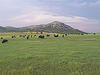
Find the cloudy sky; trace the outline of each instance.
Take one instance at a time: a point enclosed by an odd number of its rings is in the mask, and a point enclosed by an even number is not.
[[[78,29],[88,32],[100,32],[100,0],[0,0],[0,26],[8,26],[21,27],[31,25],[45,24],[53,21],[58,21],[63,22],[77,29]]]

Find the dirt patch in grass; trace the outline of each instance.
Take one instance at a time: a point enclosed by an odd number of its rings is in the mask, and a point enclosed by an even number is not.
[[[72,41],[81,41],[83,40],[75,39],[73,40],[69,40]]]
[[[86,41],[98,41],[96,40],[83,40]]]
[[[99,41],[97,40],[83,40],[76,39],[72,40],[69,41]]]

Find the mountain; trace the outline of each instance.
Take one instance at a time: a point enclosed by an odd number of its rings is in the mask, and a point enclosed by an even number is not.
[[[4,27],[0,26],[0,32],[4,31],[6,29]]]
[[[82,33],[86,33],[77,29],[75,29],[70,26],[60,22],[56,21],[54,21],[54,22],[42,25],[38,25],[34,26],[34,25],[26,27],[27,30],[37,32],[43,32],[56,33],[71,33],[75,34]]]
[[[10,27],[0,27],[0,32],[19,32],[24,31],[22,32],[26,31],[37,32],[43,32],[56,33],[71,33],[75,34],[82,33],[86,33],[77,29],[75,29],[70,26],[58,21],[55,21],[47,24],[35,25],[33,25],[25,27],[18,28]]]
[[[20,30],[20,28],[10,27],[9,26],[5,27],[0,26],[0,32],[16,32]]]

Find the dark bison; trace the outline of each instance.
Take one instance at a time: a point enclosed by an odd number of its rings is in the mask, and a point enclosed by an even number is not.
[[[84,35],[84,33],[81,33],[81,35]]]
[[[66,37],[68,34],[65,34]]]
[[[54,37],[59,37],[59,35],[55,35],[54,33]]]
[[[43,32],[40,32],[40,34],[43,34]]]
[[[36,37],[36,35],[33,36]]]
[[[49,37],[51,35],[48,34],[45,36]]]
[[[4,43],[8,42],[9,41],[5,39],[1,42]]]
[[[27,36],[27,39],[29,39],[29,36]]]
[[[25,35],[23,35],[23,38],[25,38]]]
[[[3,37],[0,38],[3,39]]]
[[[15,34],[13,37],[12,35],[12,38],[16,38]]]
[[[64,35],[61,36],[64,37]]]
[[[19,37],[22,37],[22,35],[19,35]]]
[[[41,38],[44,39],[44,35],[41,35],[37,38]]]

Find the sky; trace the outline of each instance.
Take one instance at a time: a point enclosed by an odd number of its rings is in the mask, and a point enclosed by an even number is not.
[[[32,25],[46,24],[55,21],[59,21],[71,26],[77,29],[79,29],[86,32],[95,32],[99,33],[100,31],[100,0],[0,0],[0,26],[5,26],[22,27]]]

